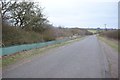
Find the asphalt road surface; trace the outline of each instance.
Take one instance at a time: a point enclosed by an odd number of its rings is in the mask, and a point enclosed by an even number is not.
[[[17,63],[11,66],[7,69],[3,71],[3,78],[103,78],[110,77],[108,66],[108,63],[105,54],[104,54],[100,45],[100,43],[96,36],[94,35],[95,36],[91,36],[87,37],[84,39],[77,42],[75,42],[71,44],[63,46],[49,50],[44,54],[39,56],[36,56],[31,59],[25,60],[19,63]]]

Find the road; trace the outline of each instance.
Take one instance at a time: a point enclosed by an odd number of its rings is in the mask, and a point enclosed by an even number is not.
[[[95,36],[91,36],[87,37],[84,39],[77,42],[75,42],[71,44],[67,45],[52,49],[48,50],[45,54],[38,56],[36,56],[31,59],[26,60],[18,64],[16,62],[16,64],[11,66],[7,69],[3,71],[3,78],[103,78],[110,77],[108,63],[105,54],[104,54],[100,45],[100,43],[96,36],[94,35]]]

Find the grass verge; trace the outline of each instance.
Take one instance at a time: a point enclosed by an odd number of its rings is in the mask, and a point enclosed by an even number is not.
[[[118,47],[119,45],[117,40],[112,39],[104,37],[99,36],[98,38],[106,43],[117,51],[119,52],[120,51],[120,47]]]
[[[5,67],[16,62],[24,59],[29,58],[36,55],[41,54],[44,52],[49,50],[50,49],[62,46],[75,42],[85,38],[86,37],[82,37],[80,38],[79,38],[71,40],[64,42],[52,45],[51,45],[41,48],[34,49],[26,51],[16,53],[12,55],[6,56],[3,57],[1,63],[2,61],[2,67]]]
[[[88,30],[89,32],[96,33],[98,31],[96,30]]]

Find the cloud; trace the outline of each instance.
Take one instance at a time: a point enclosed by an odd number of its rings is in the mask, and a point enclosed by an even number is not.
[[[50,21],[52,23],[57,26],[60,25],[62,25],[70,27],[74,26],[85,27],[105,27],[101,25],[107,24],[109,28],[113,27],[117,28],[118,24],[117,21],[118,13],[117,9],[118,10],[117,4],[118,0],[95,0],[97,1],[93,0],[40,0],[41,4],[45,7],[44,12]]]

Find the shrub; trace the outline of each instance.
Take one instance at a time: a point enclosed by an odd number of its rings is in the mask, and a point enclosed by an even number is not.
[[[33,43],[37,42],[41,42],[42,40],[42,38],[40,34],[32,31],[25,31],[22,29],[16,27],[5,25],[3,25],[2,32],[2,41],[5,46],[17,45],[24,44]]]
[[[107,31],[104,31],[99,34],[102,36],[103,36],[114,39],[120,40],[120,30],[111,30]]]

